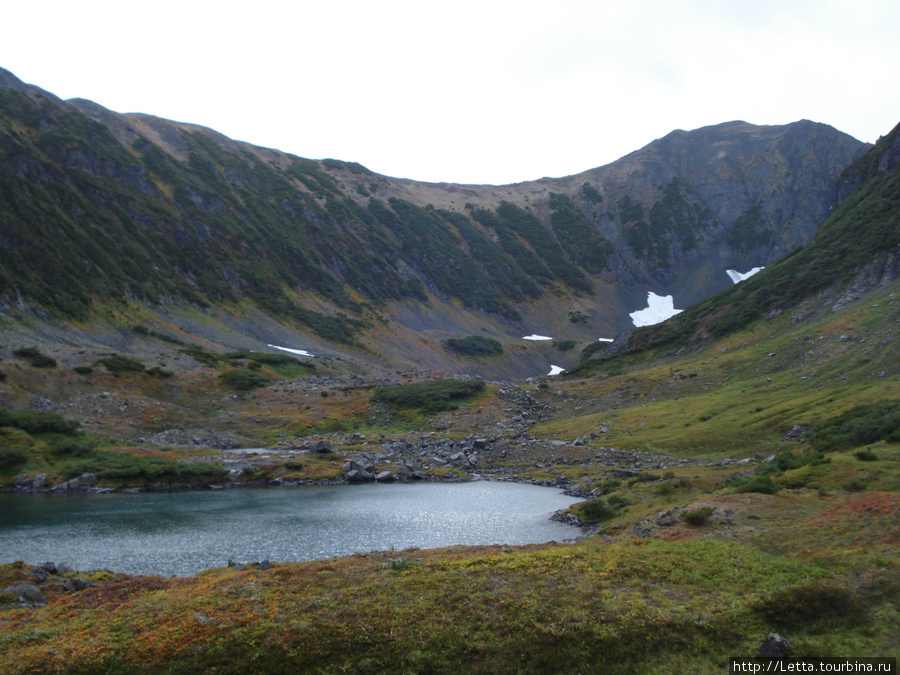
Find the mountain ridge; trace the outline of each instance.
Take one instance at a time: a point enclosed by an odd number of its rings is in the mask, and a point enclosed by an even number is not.
[[[313,337],[349,347],[366,343],[376,322],[419,314],[411,331],[434,330],[436,335],[484,331],[503,340],[536,330],[563,339],[608,337],[631,327],[628,313],[641,308],[648,290],[673,295],[681,308],[730,285],[725,269],[762,266],[810,238],[836,200],[835,179],[867,146],[832,128],[807,121],[765,128],[735,121],[691,131],[675,131],[610,164],[567,177],[496,186],[426,183],[380,176],[353,162],[308,159],[235,141],[211,129],[137,113],[119,114],[82,99],[63,101],[6,73],[0,80],[4,88],[0,231],[7,245],[0,286],[8,316],[24,303],[57,316],[87,318],[96,304],[132,302],[158,308],[183,303],[200,307],[253,305]],[[408,312],[422,302],[427,312]]]

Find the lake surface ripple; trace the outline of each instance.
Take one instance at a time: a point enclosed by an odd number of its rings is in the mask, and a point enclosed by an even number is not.
[[[580,500],[566,496],[558,489],[503,482],[478,481],[463,483],[376,484],[283,488],[245,488],[224,490],[126,494],[0,494],[0,562],[65,562],[77,570],[109,569],[121,573],[187,576],[212,567],[223,567],[230,558],[240,562],[268,560],[285,562],[319,559],[375,550],[442,547],[451,545],[520,544],[565,540],[581,534],[577,528],[549,520],[552,513]]]

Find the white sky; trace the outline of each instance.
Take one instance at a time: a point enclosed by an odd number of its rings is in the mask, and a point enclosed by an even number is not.
[[[211,127],[231,137],[314,159],[329,157],[358,162],[381,174],[427,181],[500,184],[572,174],[610,162],[677,128],[688,129],[738,119],[758,124],[782,124],[804,118],[831,125],[864,141],[873,142],[900,122],[900,2],[889,0],[460,0],[439,3],[417,0],[216,1],[22,0],[3,7],[0,67],[63,98],[84,97],[118,112],[141,112]]]

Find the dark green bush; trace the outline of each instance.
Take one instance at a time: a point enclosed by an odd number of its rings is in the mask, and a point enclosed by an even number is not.
[[[93,368],[86,366],[77,366],[72,369],[76,374],[85,375],[89,374],[93,372]]]
[[[40,357],[41,353],[38,348],[34,347],[27,347],[14,350],[13,353],[17,357],[29,359]]]
[[[57,366],[56,360],[48,356],[41,355],[31,359],[31,366],[39,368],[53,368]]]
[[[489,338],[481,336],[471,336],[463,338],[452,338],[447,341],[448,347],[455,353],[468,356],[491,356],[503,354],[503,349],[502,345],[499,341]]]
[[[156,366],[146,370],[146,374],[155,377],[162,379],[166,379],[174,377],[174,372],[165,370],[158,366]]]
[[[627,507],[627,506],[631,505],[631,501],[624,497],[623,496],[614,494],[615,495],[610,495],[607,499],[608,504],[618,509],[622,509]]]
[[[145,366],[137,360],[119,355],[116,355],[102,359],[99,359],[96,363],[105,367],[111,373],[116,376],[120,376],[132,373],[142,372],[145,370]]]
[[[558,350],[562,352],[570,351],[576,347],[578,343],[574,340],[563,340],[561,341],[554,341],[553,346]]]
[[[738,492],[745,493],[755,492],[765,494],[774,494],[784,487],[782,484],[774,482],[771,475],[754,475],[746,478],[732,479],[726,482],[726,486],[735,487]]]
[[[232,370],[219,375],[219,381],[221,385],[238,391],[248,391],[257,388],[264,387],[271,383],[271,378],[263,373],[257,372],[237,370]]]
[[[690,525],[695,526],[700,526],[704,524],[712,514],[714,511],[713,507],[707,506],[692,510],[681,512],[681,518]]]
[[[594,498],[579,504],[576,508],[580,519],[585,522],[600,522],[611,519],[617,515],[618,511],[616,507],[609,504],[601,498]]]
[[[890,442],[900,442],[900,400],[884,400],[874,404],[857,407],[814,428],[810,436],[810,441],[815,448],[821,451],[843,450],[870,444],[883,440]]]
[[[26,462],[28,457],[26,450],[15,447],[8,447],[6,448],[0,448],[0,469],[7,470],[12,469]]]
[[[14,411],[6,409],[0,409],[0,427],[11,427],[19,429],[30,434],[53,433],[68,435],[76,434],[80,426],[78,422],[67,420],[60,415],[52,413],[21,411]]]
[[[879,459],[878,455],[873,452],[869,450],[860,450],[856,452],[855,451],[854,456],[860,461],[868,462],[873,461],[878,461]]]
[[[427,411],[438,412],[451,409],[453,402],[461,400],[482,392],[485,388],[484,382],[480,381],[448,380],[433,380],[413,384],[382,387],[373,394],[372,400],[383,403],[408,408],[421,408]]]

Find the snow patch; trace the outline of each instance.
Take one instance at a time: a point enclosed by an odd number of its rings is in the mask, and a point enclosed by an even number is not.
[[[610,343],[614,341],[614,339],[608,338],[598,338],[598,341]]]
[[[640,327],[655,325],[683,311],[684,310],[674,308],[674,301],[673,296],[659,296],[652,292],[648,292],[647,308],[634,312],[629,314],[635,326]]]
[[[549,376],[553,376],[558,375],[564,371],[565,369],[561,367],[555,365],[551,365],[551,369],[549,373],[548,374]]]
[[[537,341],[550,340],[554,339],[551,337],[543,336],[534,334],[527,336],[525,336],[521,339]]]
[[[301,350],[283,347],[271,344],[268,344],[269,347],[280,350],[288,352],[294,354],[307,357],[314,357],[314,355],[305,350]]]
[[[754,267],[749,271],[745,273],[741,273],[737,271],[732,269],[726,270],[726,272],[733,282],[736,284],[754,275],[765,268],[763,267]]]

